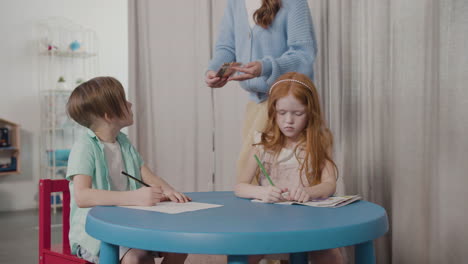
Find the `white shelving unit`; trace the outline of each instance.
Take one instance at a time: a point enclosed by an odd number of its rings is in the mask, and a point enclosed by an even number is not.
[[[99,67],[98,54],[98,41],[96,33],[92,30],[76,24],[64,18],[51,18],[38,23],[39,85],[41,101],[41,142],[40,146],[41,166],[41,178],[58,179],[65,177],[69,152],[75,139],[86,130],[69,118],[66,112],[66,104],[72,91],[79,83],[96,76]],[[61,206],[61,199],[54,195],[51,202],[54,208]]]
[[[75,139],[83,129],[70,119],[66,113],[66,104],[71,91],[65,90],[50,89],[41,91],[41,147],[42,163],[41,161],[42,173],[41,178],[47,178],[51,179],[64,178],[66,173],[67,163],[69,151]]]

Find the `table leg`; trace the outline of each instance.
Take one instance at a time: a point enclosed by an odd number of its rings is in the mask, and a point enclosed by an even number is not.
[[[291,264],[307,264],[308,262],[308,256],[307,252],[300,252],[298,253],[290,253],[290,259],[289,259]]]
[[[248,262],[248,256],[242,255],[229,255],[228,258],[228,263],[231,264],[247,264]]]
[[[373,244],[373,240],[356,245],[355,248],[355,263],[364,264],[375,264],[375,256]]]
[[[99,262],[102,264],[118,264],[119,262],[119,246],[111,244],[105,242],[101,242],[100,252],[99,257]]]

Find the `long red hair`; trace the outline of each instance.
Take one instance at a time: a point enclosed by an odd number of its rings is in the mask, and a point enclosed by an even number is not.
[[[275,155],[279,155],[279,153],[286,143],[286,138],[281,132],[277,124],[276,118],[277,114],[276,109],[276,104],[279,99],[291,94],[305,106],[308,119],[307,125],[300,135],[299,143],[296,147],[294,151],[297,158],[301,164],[300,169],[301,174],[305,171],[308,181],[310,185],[315,185],[321,183],[321,174],[328,160],[334,167],[337,171],[337,167],[332,158],[331,153],[333,142],[332,132],[328,129],[322,116],[318,93],[312,81],[306,76],[300,73],[290,72],[279,77],[276,82],[289,79],[296,80],[306,85],[292,81],[283,81],[273,86],[268,101],[268,121],[265,131],[261,136],[261,141],[257,145],[263,145],[265,151],[272,151]],[[305,155],[299,155],[303,150]]]

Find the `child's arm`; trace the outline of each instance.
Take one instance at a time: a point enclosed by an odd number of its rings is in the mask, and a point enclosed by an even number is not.
[[[152,186],[160,186],[162,189],[163,193],[167,198],[168,199],[175,202],[187,202],[192,200],[184,194],[177,191],[171,186],[163,179],[152,172],[147,166],[143,165],[141,168],[141,173],[143,180],[144,181]]]
[[[247,198],[259,199],[265,202],[271,203],[278,202],[283,200],[282,193],[288,191],[285,189],[281,189],[277,187],[271,186],[260,186],[251,184],[252,181],[256,174],[257,168],[257,164],[253,154],[259,155],[259,154],[255,147],[252,147],[248,155],[248,159],[245,168],[240,176],[238,184],[235,187],[235,193],[238,197]]]
[[[289,200],[292,200],[300,202],[305,202],[310,200],[326,198],[334,194],[336,190],[336,171],[332,163],[326,160],[326,165],[322,171],[321,178],[321,183],[313,186],[307,187],[298,186],[298,187],[290,191]]]
[[[91,207],[99,205],[113,205],[117,206],[122,205],[129,205],[152,206],[159,202],[163,196],[162,191],[160,187],[143,187],[137,190],[131,191],[112,191],[96,189],[92,189],[92,180],[91,176],[79,174],[73,176],[74,196],[77,205],[81,208]]]
[[[328,161],[326,161],[326,165],[322,171],[321,179],[321,183],[317,185],[308,187],[306,189],[310,196],[310,199],[316,199],[327,198],[332,195],[336,192],[336,170],[332,163]]]

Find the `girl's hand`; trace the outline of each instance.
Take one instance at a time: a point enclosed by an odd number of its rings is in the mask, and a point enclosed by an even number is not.
[[[164,191],[165,200],[169,200],[174,202],[183,203],[191,201],[192,199],[184,194],[176,191],[174,189],[170,189]]]
[[[207,72],[205,78],[206,85],[212,88],[218,88],[222,87],[227,83],[228,79],[229,78],[224,78],[216,77],[216,72],[210,70],[210,71]]]
[[[262,66],[261,62],[257,61],[252,62],[248,63],[247,64],[241,67],[234,67],[232,68],[240,72],[245,73],[243,74],[230,76],[228,80],[229,81],[233,80],[238,81],[242,81],[258,77],[261,75],[262,70]]]
[[[152,206],[160,202],[163,197],[163,193],[161,187],[156,187],[153,186],[149,187],[143,187],[133,191],[135,195],[134,196],[134,203],[135,205],[144,206]]]
[[[273,186],[263,186],[262,192],[260,195],[260,200],[267,203],[274,203],[282,201],[284,201],[284,199],[282,195],[283,192],[287,191],[287,189],[281,189],[277,187]]]
[[[289,195],[288,200],[290,200],[300,202],[305,202],[309,201],[311,197],[304,187],[303,188],[302,184],[299,184],[297,187],[293,188],[289,191]]]

